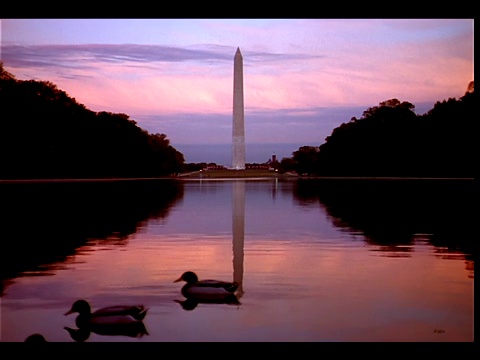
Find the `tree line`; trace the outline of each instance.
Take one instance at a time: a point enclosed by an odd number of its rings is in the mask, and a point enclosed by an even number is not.
[[[19,80],[5,70],[0,61],[0,179],[45,178],[159,177],[200,168],[202,164],[185,164],[184,156],[172,146],[164,133],[152,134],[141,128],[127,114],[91,111],[49,81]],[[436,102],[433,108],[422,116],[414,113],[414,104],[396,99],[390,99],[364,111],[360,119],[354,118],[334,129],[320,146],[302,146],[290,156],[273,165],[282,173],[293,171],[303,175],[323,176],[396,177],[475,177],[476,168],[474,154],[474,84],[473,80],[468,86],[464,97]]]
[[[390,99],[364,111],[360,119],[353,117],[348,123],[344,123],[334,129],[320,146],[302,146],[288,158],[283,158],[279,166],[280,172],[295,171],[300,174],[323,176],[394,177],[444,177],[475,178],[477,166],[475,154],[477,149],[474,145],[474,120],[475,98],[473,80],[467,87],[465,95],[458,99],[452,98],[442,101],[437,101],[432,109],[423,115],[415,115],[414,105],[408,102],[402,102],[397,99]]]
[[[0,62],[0,178],[7,179],[38,178],[66,178],[153,177],[163,176],[182,171],[185,157],[173,147],[165,134],[157,133],[152,134],[142,129],[127,115],[122,113],[100,112],[91,111],[48,81],[18,80],[3,68]]]

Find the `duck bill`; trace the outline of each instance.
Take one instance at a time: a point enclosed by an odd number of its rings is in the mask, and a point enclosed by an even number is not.
[[[71,310],[67,311],[64,315],[64,316],[74,313],[72,312],[74,311]]]
[[[182,281],[182,278],[181,277],[173,281],[174,283]]]

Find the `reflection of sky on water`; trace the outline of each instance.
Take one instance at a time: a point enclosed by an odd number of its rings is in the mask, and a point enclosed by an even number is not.
[[[392,318],[392,307],[399,310],[393,329],[399,334],[387,333],[377,334],[376,339],[393,338],[404,332],[407,341],[416,332],[422,337],[423,322],[443,324],[436,313],[446,308],[467,309],[470,299],[457,295],[454,305],[445,291],[446,285],[452,293],[464,294],[466,284],[457,280],[465,277],[464,269],[455,262],[442,262],[441,267],[428,251],[413,253],[412,258],[397,262],[385,257],[372,257],[371,253],[354,248],[333,248],[322,246],[294,246],[289,242],[254,239],[245,245],[244,277],[245,291],[240,308],[230,313],[228,308],[209,305],[196,307],[194,324],[185,311],[175,311],[178,306],[172,300],[181,298],[178,285],[171,283],[187,264],[202,276],[214,274],[227,279],[232,276],[232,238],[227,236],[210,239],[189,240],[182,248],[164,243],[169,238],[168,234],[155,236],[156,249],[144,245],[152,238],[146,234],[141,234],[130,242],[128,252],[118,248],[94,253],[86,261],[75,266],[75,271],[59,271],[54,277],[26,278],[13,290],[4,306],[4,311],[22,311],[22,316],[39,321],[46,321],[59,327],[72,324],[73,319],[66,319],[58,309],[62,309],[77,297],[87,297],[96,307],[122,302],[146,304],[151,310],[144,323],[151,335],[140,341],[208,341],[214,332],[215,338],[233,341],[253,341],[267,337],[289,341],[315,341],[321,333],[335,341],[344,336],[362,340],[376,337],[370,332],[355,332],[351,325],[352,317],[357,325],[374,329]],[[36,323],[29,328],[24,325],[14,326],[18,336],[35,328],[45,333],[45,325]],[[47,329],[48,338],[68,341],[67,334],[58,333]],[[230,331],[225,323],[226,318],[233,325]],[[102,341],[101,337],[92,336],[91,341]],[[11,324],[8,319],[2,324],[7,328]],[[204,321],[209,330],[197,331],[203,328]]]
[[[127,246],[130,237],[149,219],[161,219],[167,216],[171,205],[182,196],[182,188],[173,182],[120,182],[105,182],[0,184],[0,233],[2,240],[0,255],[2,266],[0,276],[1,280],[41,270],[52,271],[73,261],[72,256],[114,246]],[[8,279],[4,285],[10,284]]]
[[[338,237],[337,231],[331,228],[329,221],[326,216],[319,211],[319,206],[313,207],[300,206],[293,199],[291,190],[292,186],[291,182],[264,181],[245,181],[245,236],[259,236],[266,239],[281,239],[295,241],[293,234],[297,237],[303,233],[307,235],[311,233],[318,234],[319,239],[331,236]],[[232,183],[227,181],[214,181],[208,180],[199,184],[186,182],[184,196],[181,201],[171,212],[170,216],[161,223],[152,222],[147,225],[152,233],[159,233],[212,234],[226,234],[231,233]],[[216,210],[212,216],[212,209]]]
[[[295,190],[293,182],[223,182],[207,181],[201,184],[185,182],[183,194],[169,209],[166,216],[148,218],[137,224],[137,231],[118,239],[93,239],[76,248],[62,270],[50,268],[51,276],[21,277],[6,289],[3,304],[3,328],[9,331],[1,341],[18,340],[33,332],[40,332],[53,341],[72,341],[62,327],[73,325],[73,320],[62,315],[77,298],[88,298],[95,308],[116,303],[141,303],[150,308],[145,324],[151,335],[138,339],[105,337],[92,335],[88,341],[223,341],[376,341],[424,339],[442,341],[433,329],[447,330],[449,340],[470,340],[472,319],[472,283],[468,276],[473,273],[459,256],[456,262],[441,256],[454,256],[450,248],[431,245],[431,234],[417,234],[407,243],[368,243],[362,235],[365,225],[373,226],[375,222],[348,222],[355,213],[341,200],[337,209],[323,207],[316,191]],[[184,311],[174,300],[182,298],[178,284],[172,282],[185,270],[194,270],[202,278],[214,276],[223,279],[241,278],[244,292],[240,306],[201,304],[192,311]],[[335,227],[330,209],[337,215],[345,215],[342,227]],[[409,257],[399,256],[403,250],[408,251]],[[20,317],[28,320],[21,324],[15,322]]]

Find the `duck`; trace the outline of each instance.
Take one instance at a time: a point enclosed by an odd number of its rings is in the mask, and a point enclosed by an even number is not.
[[[67,316],[73,313],[78,313],[75,323],[78,329],[68,327],[64,327],[75,341],[82,342],[88,339],[92,332],[101,335],[108,335],[112,336],[116,335],[132,337],[139,337],[149,334],[143,322],[148,310],[144,305],[117,305],[104,307],[92,312],[90,303],[83,298],[74,302],[70,309],[63,315]]]
[[[184,297],[188,299],[194,300],[199,303],[206,302],[216,303],[229,302],[234,303],[235,292],[240,285],[236,282],[231,282],[219,280],[214,280],[208,279],[204,280],[200,280],[195,272],[191,271],[185,271],[178,279],[174,280],[174,283],[182,281],[187,283],[181,288],[181,292]]]
[[[130,317],[135,320],[143,320],[147,313],[148,309],[141,305],[117,305],[105,307],[99,309],[94,312],[91,311],[91,307],[88,301],[81,299],[74,302],[72,306],[64,315],[68,315],[74,313],[78,313],[80,316],[87,317],[93,320],[96,319],[100,319],[105,317],[118,316],[125,316],[126,318]]]
[[[41,334],[39,333],[35,333],[30,335],[24,340],[24,342],[33,343],[43,343],[47,342],[46,338]]]

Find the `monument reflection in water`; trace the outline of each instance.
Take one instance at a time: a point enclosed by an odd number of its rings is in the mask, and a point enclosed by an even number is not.
[[[243,278],[244,246],[245,224],[245,181],[238,180],[240,181],[234,181],[232,185],[232,224],[233,246],[233,280],[240,284],[236,294],[239,299],[244,293],[243,282]]]

